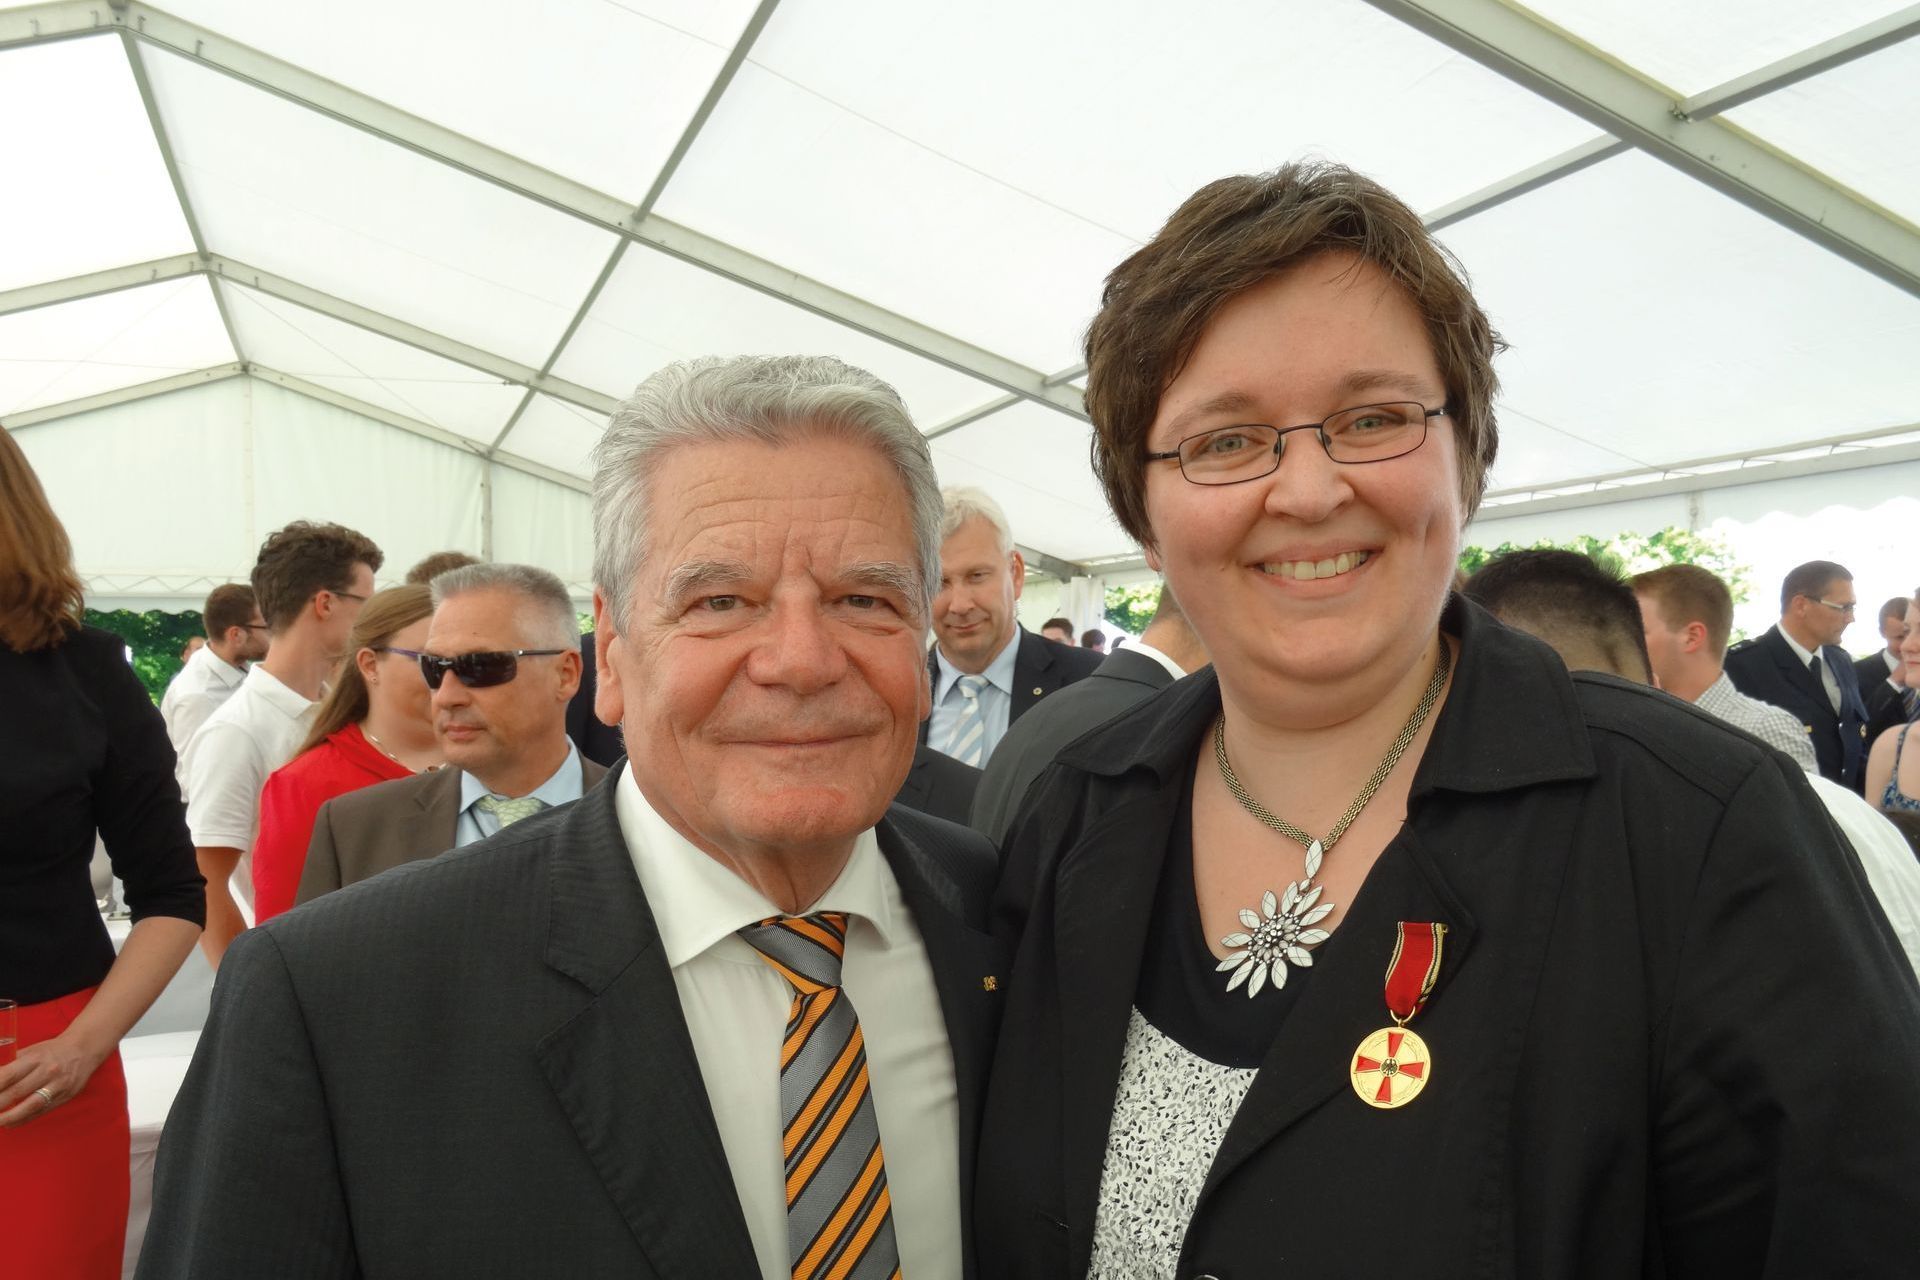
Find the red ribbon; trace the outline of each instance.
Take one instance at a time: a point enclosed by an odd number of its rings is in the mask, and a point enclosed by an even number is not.
[[[1386,974],[1385,993],[1387,1005],[1397,1023],[1404,1024],[1423,1006],[1437,981],[1447,925],[1436,922],[1403,922],[1399,923],[1395,949]]]

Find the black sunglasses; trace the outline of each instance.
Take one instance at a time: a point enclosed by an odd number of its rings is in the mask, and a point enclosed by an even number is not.
[[[468,688],[480,688],[496,686],[510,682],[516,677],[519,657],[556,656],[571,650],[523,650],[477,652],[451,657],[445,657],[423,652],[417,655],[422,674],[430,689],[438,690],[449,670]],[[394,648],[393,652],[408,653]]]

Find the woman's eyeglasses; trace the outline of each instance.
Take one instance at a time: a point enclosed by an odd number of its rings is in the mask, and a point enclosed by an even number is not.
[[[483,651],[448,657],[391,646],[375,647],[374,652],[397,654],[418,662],[424,679],[431,690],[438,690],[449,671],[467,688],[493,687],[511,682],[517,675],[518,659],[522,657],[555,656],[571,651],[565,649],[543,650]]]

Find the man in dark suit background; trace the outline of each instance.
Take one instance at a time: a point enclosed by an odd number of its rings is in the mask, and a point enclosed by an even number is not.
[[[933,689],[933,711],[920,736],[921,743],[973,767],[984,767],[1009,726],[1051,692],[1089,676],[1102,660],[1102,655],[1049,640],[1021,628],[1016,609],[1025,581],[1024,559],[1016,548],[1004,513],[989,495],[975,487],[944,489],[939,591],[934,599],[932,622],[936,643],[926,658]]]
[[[1788,709],[1807,726],[1822,776],[1858,792],[1863,788],[1866,751],[1865,727],[1869,717],[1856,680],[1852,660],[1839,645],[1858,605],[1850,571],[1832,561],[1812,561],[1792,569],[1782,583],[1780,622],[1758,638],[1734,645],[1726,654],[1725,671],[1740,693]]]
[[[1901,667],[1899,645],[1906,632],[1906,613],[1910,597],[1898,596],[1885,601],[1878,612],[1877,628],[1883,644],[1871,654],[1853,658],[1856,678],[1870,717],[1877,717],[1884,704],[1899,697],[1905,687],[1893,685],[1892,680]]]
[[[162,1140],[142,1278],[560,1275],[786,1280],[836,1261],[846,1273],[951,1280],[967,1274],[966,1206],[980,1091],[999,1000],[997,955],[984,927],[996,855],[979,835],[888,803],[906,775],[928,694],[922,645],[939,548],[937,487],[927,446],[891,387],[834,359],[742,357],[675,364],[653,375],[615,412],[595,458],[597,710],[625,727],[628,763],[577,803],[527,818],[482,842],[330,895],[247,933],[227,956],[211,1017]]]
[[[302,903],[393,868],[479,840],[536,811],[575,801],[605,773],[604,767],[582,757],[568,740],[564,721],[579,680],[575,616],[570,596],[556,576],[531,565],[477,564],[440,573],[432,581],[435,609],[423,652],[437,673],[431,706],[445,767],[346,793],[320,806],[296,902]]]
[[[1003,844],[1029,786],[1066,745],[1207,663],[1207,654],[1169,588],[1163,582],[1156,610],[1139,641],[1115,651],[1086,679],[1058,692],[1013,725],[999,744],[975,795],[970,824],[998,845]]]

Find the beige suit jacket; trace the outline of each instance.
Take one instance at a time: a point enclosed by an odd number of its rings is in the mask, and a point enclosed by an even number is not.
[[[296,905],[409,862],[430,858],[455,847],[462,771],[454,767],[384,782],[330,799],[317,813]],[[581,757],[583,792],[592,788],[606,772],[605,767]]]

